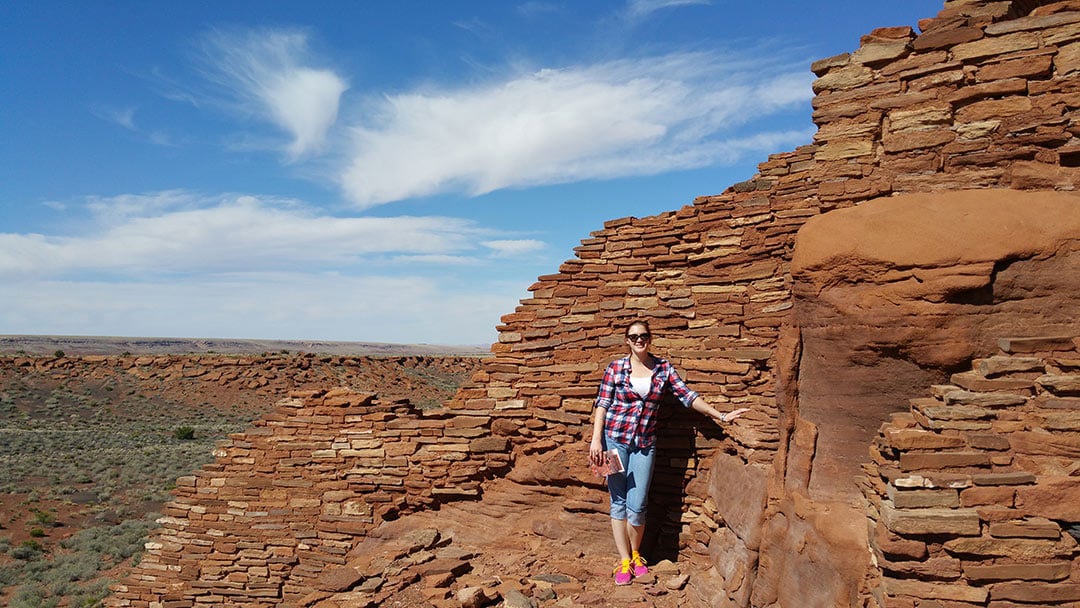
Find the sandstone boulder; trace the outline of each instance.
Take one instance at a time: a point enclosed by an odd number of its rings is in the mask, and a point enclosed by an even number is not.
[[[854,493],[851,479],[876,428],[891,412],[907,408],[897,397],[917,397],[920,387],[942,382],[981,353],[994,353],[997,339],[1004,336],[1069,334],[1080,313],[1080,196],[1075,193],[983,190],[910,194],[879,199],[811,219],[799,232],[792,262],[796,298],[795,315],[801,329],[804,352],[799,373],[800,415],[819,426],[818,450],[810,486],[812,494]]]

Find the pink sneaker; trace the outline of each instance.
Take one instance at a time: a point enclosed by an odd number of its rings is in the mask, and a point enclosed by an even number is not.
[[[629,560],[624,559],[614,571],[614,576],[615,584],[619,586],[631,584],[633,578],[633,574],[632,567]]]
[[[649,572],[645,560],[636,552],[634,552],[631,562],[632,573],[634,577],[639,577],[647,575]]]

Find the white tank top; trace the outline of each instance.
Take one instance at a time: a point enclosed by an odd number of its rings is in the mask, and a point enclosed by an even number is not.
[[[630,381],[633,391],[643,398],[647,396],[650,390],[652,381],[652,376],[639,378],[631,376]]]

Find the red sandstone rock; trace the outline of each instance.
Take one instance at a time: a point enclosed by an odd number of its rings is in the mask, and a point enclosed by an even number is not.
[[[338,567],[329,569],[320,576],[318,580],[314,583],[315,588],[321,591],[334,592],[339,592],[349,590],[357,583],[363,579],[364,575],[353,568],[347,567]]]
[[[865,522],[855,515],[858,511],[848,506],[836,503],[824,505],[793,494],[794,500],[780,504],[766,520],[759,561],[760,565],[753,589],[751,605],[777,605],[782,606],[805,605],[825,606],[848,605],[857,594],[864,567],[852,566],[867,561]]]
[[[831,376],[827,369],[857,363],[850,371],[863,370],[864,377],[852,376],[845,380],[830,379],[830,408],[837,408],[837,387],[846,392],[861,386],[876,386],[881,391],[897,382],[911,386],[926,384],[932,367],[950,365],[972,354],[972,348],[998,338],[988,334],[971,342],[948,342],[992,321],[996,334],[1003,319],[980,314],[920,326],[907,321],[937,308],[961,311],[965,298],[977,298],[982,289],[988,277],[969,283],[963,269],[956,275],[917,271],[894,272],[891,267],[939,267],[965,259],[979,261],[1032,255],[1043,246],[1052,251],[1080,231],[1080,227],[1071,221],[1061,224],[1056,219],[1070,215],[1080,223],[1080,215],[1066,211],[1076,204],[1074,195],[1035,197],[1003,192],[972,192],[949,196],[895,197],[881,202],[881,206],[865,205],[812,219],[800,234],[792,271],[812,284],[819,275],[823,283],[837,281],[837,272],[859,277],[878,272],[881,288],[863,278],[865,287],[858,291],[842,282],[804,314],[815,320],[803,326],[804,346],[811,353],[804,373],[823,378]],[[903,379],[875,367],[888,360],[873,351],[874,344],[887,353],[892,348],[902,357],[928,369],[924,371],[905,369]],[[826,452],[851,444],[838,439],[846,434],[834,421],[825,440]],[[803,390],[802,411],[813,414],[816,386],[810,383]],[[844,324],[853,327],[855,332],[837,352],[838,328]],[[1008,219],[1010,213],[1026,215],[1030,205],[1050,205],[1029,219]],[[1021,233],[1010,229],[1019,222],[1031,227]],[[828,337],[821,347],[815,346],[818,333]],[[1070,323],[1071,311],[1059,321],[1061,327]],[[857,412],[866,412],[866,400],[859,400]],[[822,289],[807,285],[807,296]],[[978,217],[978,226],[960,219]],[[856,260],[866,260],[864,269],[859,269]],[[987,231],[1007,230],[996,236]],[[819,416],[815,420],[820,426],[825,420]],[[850,214],[850,225],[841,219]],[[896,405],[882,404],[884,408],[895,409]],[[909,311],[896,307],[903,302]]]
[[[952,47],[958,44],[974,41],[983,37],[983,29],[978,27],[949,29],[941,28],[934,32],[927,32],[917,37],[912,44],[914,49],[921,52],[930,51],[936,49]]]
[[[1080,482],[1074,477],[1042,479],[1034,486],[1017,488],[1017,507],[1032,515],[1061,521],[1074,522],[1080,522]]]

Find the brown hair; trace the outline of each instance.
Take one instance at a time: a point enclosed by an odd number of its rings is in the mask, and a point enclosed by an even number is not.
[[[640,325],[644,327],[646,333],[651,334],[651,330],[647,321],[639,319],[632,322],[627,325],[624,332],[624,337],[629,336],[631,328],[635,325]]]

